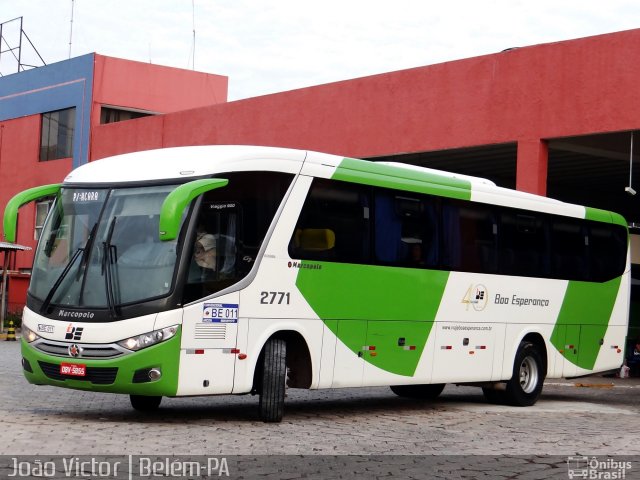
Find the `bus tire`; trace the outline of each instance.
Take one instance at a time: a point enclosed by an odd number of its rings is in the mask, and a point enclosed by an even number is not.
[[[541,393],[546,375],[542,358],[539,348],[534,344],[530,342],[522,341],[519,346],[515,358],[512,377],[506,384],[505,397],[508,404],[515,406],[530,406],[536,403]]]
[[[265,422],[280,422],[283,416],[286,385],[286,342],[281,339],[271,338],[265,345],[264,350],[263,367],[261,375],[261,387],[259,399],[259,410],[260,418]]]
[[[402,385],[390,386],[391,391],[400,397],[420,399],[435,399],[441,394],[446,384],[420,384],[418,385]]]
[[[133,408],[138,411],[147,413],[156,411],[159,407],[163,396],[152,396],[134,395],[130,395],[130,401]]]

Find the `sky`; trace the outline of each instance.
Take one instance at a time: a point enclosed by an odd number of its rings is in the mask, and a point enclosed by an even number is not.
[[[46,64],[93,52],[104,55],[229,76],[229,101],[354,78],[494,53],[507,49],[640,28],[640,2],[631,0],[409,0],[98,0],[0,0],[0,23],[23,16],[22,27]],[[5,23],[3,48],[18,46],[19,21]],[[0,73],[6,75],[17,72],[16,61],[7,52],[0,54]],[[23,41],[23,63],[41,64],[31,47]]]

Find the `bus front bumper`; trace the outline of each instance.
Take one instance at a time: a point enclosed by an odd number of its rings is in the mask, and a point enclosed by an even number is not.
[[[175,396],[177,391],[180,351],[180,331],[176,336],[166,341],[147,348],[111,359],[89,359],[65,357],[44,353],[22,339],[21,344],[23,374],[30,383],[38,385],[48,385],[81,390],[153,396]]]

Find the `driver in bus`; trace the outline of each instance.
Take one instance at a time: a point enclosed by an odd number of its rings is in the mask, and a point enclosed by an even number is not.
[[[213,234],[202,234],[196,241],[194,256],[195,261],[198,266],[204,269],[212,270],[216,270],[216,256],[217,252],[216,245],[216,240]]]

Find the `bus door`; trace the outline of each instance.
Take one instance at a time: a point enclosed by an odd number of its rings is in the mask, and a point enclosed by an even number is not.
[[[180,364],[179,391],[181,395],[198,394],[211,394],[232,393],[235,369],[239,311],[239,293],[235,292],[221,297],[188,306],[184,309]]]

